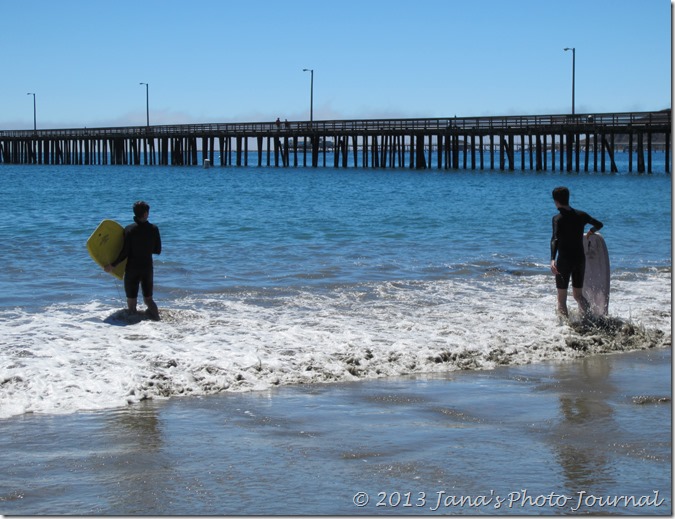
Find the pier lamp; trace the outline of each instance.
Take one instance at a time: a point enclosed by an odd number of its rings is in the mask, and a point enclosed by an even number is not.
[[[310,128],[313,124],[313,78],[314,70],[305,68],[303,71],[308,72],[310,72],[311,77],[310,82]]]
[[[564,51],[568,51],[571,50],[572,52],[573,59],[572,60],[572,115],[576,114],[575,113],[575,48],[564,48]]]
[[[150,126],[149,121],[149,84],[147,83],[142,82],[138,84],[141,85],[145,85],[146,87],[146,123],[148,127]]]
[[[27,93],[27,95],[32,95],[33,97],[33,106],[34,126],[34,130],[35,132],[37,127],[36,122],[36,94],[34,93]]]

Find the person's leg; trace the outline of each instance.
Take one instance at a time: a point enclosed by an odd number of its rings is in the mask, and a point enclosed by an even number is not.
[[[147,307],[147,314],[154,320],[159,320],[160,318],[158,308],[152,297],[153,296],[154,274],[152,268],[144,273],[141,279],[141,287],[143,294],[145,303]]]
[[[573,287],[573,296],[578,304],[580,312],[584,315],[588,313],[590,309],[590,305],[586,299],[583,295],[583,288]]]
[[[154,320],[160,320],[158,308],[152,297],[144,297],[144,301],[147,307],[147,314]]]
[[[571,275],[573,291],[573,296],[577,303],[582,316],[584,316],[590,311],[590,306],[583,294],[583,285],[585,273],[585,258],[582,258],[576,266]]]
[[[567,300],[567,289],[561,289],[559,288],[557,292],[558,296],[557,301],[557,310],[558,314],[564,317],[568,317]]]
[[[568,317],[567,298],[570,276],[570,271],[568,262],[561,258],[558,258],[557,265],[558,273],[556,276],[557,300],[557,310],[558,314],[566,318]]]
[[[126,271],[124,277],[124,284],[125,292],[127,299],[127,305],[129,313],[136,313],[137,309],[137,299],[139,287],[139,278],[135,273],[131,271]]]

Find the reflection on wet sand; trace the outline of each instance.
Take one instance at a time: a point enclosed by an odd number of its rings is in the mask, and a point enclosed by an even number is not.
[[[612,423],[612,407],[607,400],[616,390],[609,378],[611,363],[601,357],[588,357],[577,363],[561,366],[559,371],[565,375],[560,377],[560,421],[553,431],[556,454],[564,475],[566,484],[570,492],[591,488],[601,480],[603,485],[611,484],[613,480],[606,453],[603,445],[608,441],[605,435],[598,435],[599,423],[604,431],[611,431],[616,427]]]
[[[631,356],[590,356],[577,362],[559,365],[555,378],[556,384],[547,388],[559,394],[559,416],[548,432],[548,440],[559,464],[567,495],[608,496],[607,489],[615,489],[610,497],[620,499],[646,495],[665,490],[653,481],[644,478],[643,470],[654,471],[657,463],[668,462],[671,447],[666,420],[672,416],[662,404],[670,402],[670,395],[642,397],[630,396],[638,389],[639,373],[649,357],[639,357],[640,361],[629,372],[625,368],[626,361]],[[574,512],[587,513],[611,513],[616,510],[599,507],[594,497]],[[622,513],[645,512],[639,507],[622,509]],[[613,373],[615,361],[624,362],[624,367]],[[631,481],[632,488],[627,488],[626,481]],[[653,405],[648,409],[645,402]]]
[[[147,402],[108,414],[103,438],[114,444],[116,452],[102,467],[99,476],[103,479],[112,479],[117,482],[116,490],[109,495],[109,510],[124,510],[131,514],[136,513],[146,513],[150,510],[162,509],[158,504],[170,502],[172,496],[167,494],[167,480],[176,461],[164,452],[165,444],[157,407]]]
[[[429,514],[441,497],[531,496],[497,510],[491,505],[442,505],[444,513],[519,514],[577,513],[670,514],[671,507],[670,349],[627,354],[596,356],[570,363],[539,365],[335,385],[310,385],[242,395],[146,401],[115,411],[48,417],[35,415],[0,422],[0,473],[0,513],[19,515],[83,514],[88,515],[328,515]],[[418,499],[425,494],[425,508],[377,508],[381,493],[396,499],[408,493]],[[370,495],[370,505],[360,508],[352,499],[363,491]],[[563,497],[564,505],[541,500],[552,493]],[[575,510],[582,496],[610,496],[601,503],[593,497]]]

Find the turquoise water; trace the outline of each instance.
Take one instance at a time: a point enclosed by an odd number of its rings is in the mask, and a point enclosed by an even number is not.
[[[4,480],[0,484],[0,514],[412,514],[671,513],[670,347],[671,341],[671,179],[668,175],[334,169],[17,166],[1,166],[0,259],[0,422]],[[553,187],[570,187],[573,204],[601,220],[611,259],[610,329],[585,329],[557,321],[554,280],[548,269]],[[122,283],[102,271],[88,256],[84,242],[102,219],[131,222],[131,205],[140,198],[151,204],[150,219],[162,230],[163,252],[155,261],[156,297],[163,320],[131,323],[117,317],[125,304]],[[437,505],[438,494],[508,499],[526,491],[536,500],[494,508],[496,500],[473,506]],[[648,506],[602,506],[587,502],[574,511],[580,495],[656,497],[664,501]],[[544,500],[552,492],[567,499],[561,507]]]
[[[556,324],[554,283],[548,268],[551,219],[555,212],[550,193],[558,184],[570,187],[573,204],[602,221],[612,263],[611,315],[670,333],[671,179],[669,175],[531,172],[278,168],[210,168],[95,166],[2,166],[0,170],[3,207],[1,214],[0,328],[7,341],[0,365],[0,398],[1,415],[114,407],[145,398],[255,389],[301,382],[338,381],[458,368],[460,357],[474,359],[463,368],[491,367],[495,363],[526,363],[581,354],[564,347],[567,331]],[[113,316],[124,304],[123,285],[97,267],[86,253],[85,242],[100,221],[109,218],[128,224],[134,200],[145,199],[151,206],[150,220],[161,228],[164,250],[155,262],[155,297],[166,318],[163,323],[120,326]]]
[[[550,218],[555,212],[549,192],[560,183],[571,187],[572,203],[604,222],[613,269],[629,270],[670,267],[670,176],[663,175],[555,174],[484,172],[412,172],[405,170],[230,168],[92,167],[4,167],[0,170],[6,209],[0,219],[0,237],[6,245],[3,277],[2,306],[30,306],[67,301],[84,302],[104,294],[111,284],[92,265],[82,245],[101,219],[112,218],[125,225],[131,221],[131,203],[142,198],[151,204],[151,220],[160,226],[165,247],[158,261],[157,280],[160,297],[253,287],[322,286],[337,283],[436,279],[450,275],[479,276],[492,269],[539,273],[547,261],[550,236]]]

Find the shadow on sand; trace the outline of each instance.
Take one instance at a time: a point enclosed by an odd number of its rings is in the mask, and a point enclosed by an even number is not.
[[[108,324],[118,326],[125,326],[137,324],[142,321],[153,320],[151,316],[146,311],[130,313],[126,308],[116,311],[102,321]]]

